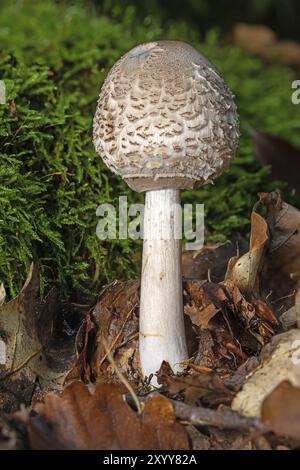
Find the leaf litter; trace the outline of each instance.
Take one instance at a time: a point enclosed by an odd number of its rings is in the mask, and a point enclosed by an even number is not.
[[[38,299],[39,285],[39,275],[37,267],[32,265],[25,283],[19,295],[8,303],[3,303],[0,307],[0,348],[2,352],[0,364],[0,401],[2,410],[8,412],[18,408],[20,404],[30,405],[36,394],[44,394],[49,391],[58,391],[62,390],[65,378],[74,359],[75,354],[74,341],[74,336],[64,330],[58,297],[56,291],[51,291],[43,301]]]
[[[28,438],[22,445],[35,449],[257,449],[300,448],[299,423],[299,367],[293,363],[293,358],[298,359],[299,319],[300,241],[299,237],[300,215],[298,210],[282,201],[279,193],[261,193],[251,215],[251,233],[249,247],[241,239],[242,250],[229,245],[210,245],[194,253],[183,254],[184,286],[184,312],[189,354],[182,373],[176,375],[165,362],[157,373],[159,388],[151,388],[151,378],[142,380],[138,351],[139,281],[115,282],[103,290],[94,306],[85,313],[76,335],[61,336],[61,343],[57,342],[58,301],[52,292],[42,303],[38,298],[38,274],[33,267],[20,295],[8,304],[3,301],[0,310],[0,339],[5,345],[6,361],[0,367],[0,393],[3,411],[14,411],[15,407],[9,402],[7,389],[19,391],[12,401],[19,406],[22,402],[27,406],[9,417],[13,437],[19,425]],[[0,430],[5,428],[0,421]]]

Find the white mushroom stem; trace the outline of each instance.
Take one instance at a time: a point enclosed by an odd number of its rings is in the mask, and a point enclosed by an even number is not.
[[[186,343],[183,313],[182,271],[181,264],[181,220],[180,191],[176,189],[165,189],[167,190],[147,191],[145,201],[143,257],[141,283],[140,318],[140,358],[143,374],[148,377],[158,371],[163,360],[167,361],[175,372],[181,369],[180,363],[188,358]]]

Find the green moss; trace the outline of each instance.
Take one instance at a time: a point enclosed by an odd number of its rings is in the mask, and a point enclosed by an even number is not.
[[[291,83],[295,75],[286,68],[267,66],[236,48],[219,45],[219,36],[214,30],[209,33],[204,43],[199,43],[199,33],[184,23],[170,23],[164,27],[156,20],[147,17],[143,24],[136,20],[134,7],[127,7],[120,21],[98,14],[96,10],[56,3],[47,0],[43,2],[33,1],[15,2],[3,0],[0,7],[0,79],[4,80],[7,90],[7,105],[0,105],[0,278],[9,289],[10,295],[14,295],[20,287],[32,258],[39,260],[42,269],[43,289],[58,283],[64,294],[76,297],[77,292],[97,292],[100,285],[116,278],[131,278],[139,268],[140,244],[126,239],[100,243],[95,234],[97,219],[95,212],[99,203],[116,201],[119,195],[128,195],[129,202],[140,200],[142,196],[135,194],[118,178],[107,169],[95,152],[91,140],[92,120],[101,83],[110,67],[123,53],[138,43],[163,38],[188,41],[204,53],[220,70],[235,94],[240,114],[242,135],[239,154],[228,173],[219,179],[216,184],[191,193],[184,193],[184,201],[205,202],[207,235],[211,239],[227,239],[233,231],[247,232],[249,225],[249,214],[257,192],[273,189],[276,185],[254,160],[252,146],[245,125],[281,134],[300,146],[298,108],[291,104]]]

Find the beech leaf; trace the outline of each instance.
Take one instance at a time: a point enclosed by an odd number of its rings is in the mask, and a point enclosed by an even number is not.
[[[122,395],[114,385],[100,384],[95,387],[85,385],[81,382],[75,381],[65,387],[62,397],[52,394],[46,395],[44,403],[35,407],[36,416],[30,416],[28,412],[18,413],[17,417],[27,425],[30,443],[32,449],[116,450],[182,450],[189,449],[188,436],[183,426],[177,422],[171,401],[163,396],[154,396],[146,401],[141,416],[134,412],[124,400]]]

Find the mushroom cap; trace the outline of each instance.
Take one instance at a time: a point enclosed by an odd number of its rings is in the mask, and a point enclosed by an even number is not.
[[[211,181],[228,168],[230,161],[234,156],[239,141],[238,118],[233,96],[221,76],[205,57],[188,44],[175,41],[158,41],[139,45],[128,52],[112,67],[102,87],[94,119],[93,132],[93,139],[96,150],[102,157],[107,166],[114,172],[122,176],[132,189],[139,191],[173,188],[180,189],[192,189]]]

